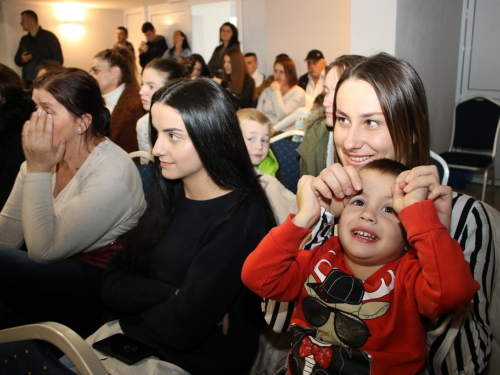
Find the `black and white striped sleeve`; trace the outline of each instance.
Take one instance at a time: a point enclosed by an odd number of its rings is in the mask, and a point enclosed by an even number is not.
[[[295,306],[293,302],[280,302],[268,299],[263,299],[261,305],[265,320],[270,327],[276,332],[280,333],[288,330],[293,312]],[[323,207],[321,210],[321,218],[313,229],[309,240],[304,244],[303,249],[310,250],[317,246],[322,244],[332,236],[334,226],[336,223],[335,217],[328,212],[327,213]]]
[[[491,344],[492,336],[488,314],[494,269],[494,248],[492,232],[489,218],[483,205],[475,199],[467,195],[454,193],[453,198],[453,207],[450,230],[451,235],[459,242],[464,252],[464,257],[469,263],[472,274],[481,286],[468,307],[457,315],[444,315],[432,322],[433,329],[427,333],[427,342],[429,353],[430,374],[479,374],[486,366],[491,350]]]

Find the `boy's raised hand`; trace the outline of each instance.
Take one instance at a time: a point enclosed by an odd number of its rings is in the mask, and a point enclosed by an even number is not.
[[[303,175],[298,182],[296,199],[298,208],[298,212],[292,220],[298,227],[311,228],[317,223],[320,218],[321,210],[321,206],[317,196],[313,190],[312,187],[313,176]]]
[[[393,201],[393,207],[395,211],[399,214],[403,209],[409,206],[414,203],[421,201],[426,200],[428,195],[428,189],[423,187],[417,188],[413,190],[409,193],[404,192],[405,182],[399,184],[395,183],[392,187]]]
[[[297,199],[298,213],[293,219],[293,221],[296,225],[308,228],[312,228],[317,223],[320,218],[321,212],[321,207],[332,213],[335,217],[339,217],[342,211],[348,202],[348,198],[341,199],[336,197],[330,198],[325,198],[321,193],[316,190],[314,185],[315,177],[306,175],[301,177],[298,183]]]
[[[451,187],[441,185],[434,172],[435,166],[416,167],[409,171],[405,171],[398,176],[396,183],[393,188],[393,202],[394,208],[398,213],[405,207],[416,202],[427,199],[433,201],[439,218],[442,224],[449,230],[451,218],[452,206],[452,191]]]

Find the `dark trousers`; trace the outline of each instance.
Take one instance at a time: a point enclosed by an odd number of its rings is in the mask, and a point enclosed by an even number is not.
[[[99,328],[103,322],[105,307],[101,297],[101,282],[103,270],[86,263],[72,259],[67,259],[48,264],[39,264],[29,259],[25,251],[14,249],[0,248],[0,329],[43,321],[54,321],[66,325],[85,338]]]

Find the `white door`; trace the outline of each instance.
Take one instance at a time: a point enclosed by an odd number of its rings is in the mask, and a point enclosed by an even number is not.
[[[464,0],[461,37],[462,48],[459,63],[459,69],[456,102],[474,96],[485,96],[500,101],[500,0]]]

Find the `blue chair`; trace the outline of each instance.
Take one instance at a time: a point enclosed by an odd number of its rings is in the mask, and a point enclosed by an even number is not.
[[[484,201],[488,179],[490,179],[494,187],[494,172],[495,158],[500,126],[500,104],[493,100],[485,97],[473,97],[460,102],[455,107],[453,130],[451,144],[448,152],[441,153],[441,157],[446,161],[450,169],[454,169],[470,171],[483,174],[483,187],[481,200]]]
[[[277,178],[287,189],[296,194],[297,190],[297,184],[300,177],[299,155],[297,150],[303,137],[304,133],[303,131],[295,130],[291,130],[278,135],[270,139],[271,147],[278,161],[280,167],[276,175]]]
[[[128,154],[132,159],[139,157],[147,159],[152,162],[148,164],[137,164],[137,167],[140,174],[144,192],[145,200],[149,203],[154,186],[153,175],[154,162],[154,158],[151,154],[144,151],[135,151]]]
[[[34,374],[43,373],[54,375],[69,375],[74,373],[60,362],[57,355],[49,344],[53,345],[68,357],[81,375],[104,375],[108,373],[91,347],[75,332],[62,324],[51,322],[39,323],[11,328],[0,331],[0,373],[12,375],[30,373]]]

